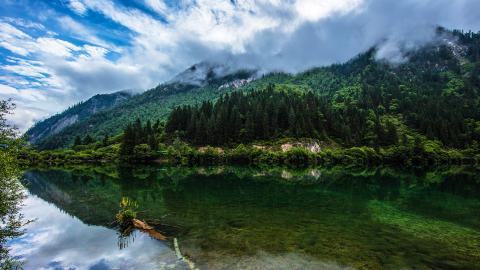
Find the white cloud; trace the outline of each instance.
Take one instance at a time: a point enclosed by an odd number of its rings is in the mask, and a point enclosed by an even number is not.
[[[50,37],[40,37],[36,39],[8,23],[4,23],[0,22],[0,46],[17,54],[25,56],[36,53],[46,53],[51,55],[64,57],[71,56],[71,52],[80,50],[79,47],[69,42],[63,40]]]
[[[26,49],[21,47],[17,47],[17,46],[6,41],[1,41],[0,44],[0,46],[5,48],[5,49],[9,50],[14,53],[17,54],[24,56],[28,55],[29,53],[30,52]]]
[[[108,52],[108,50],[102,47],[88,45],[84,45],[83,47],[87,54],[93,58],[103,58]]]
[[[10,123],[21,131],[24,131],[32,125],[33,125],[35,121],[40,119],[46,115],[55,112],[55,108],[46,106],[45,108],[41,108],[29,105],[49,102],[49,98],[41,91],[37,89],[32,89],[26,88],[20,90],[4,84],[0,84],[0,99],[6,100],[7,99],[12,99],[16,106],[14,114],[7,115],[7,119]]]
[[[45,30],[45,28],[42,24],[29,21],[21,18],[3,17],[4,18],[0,18],[0,22],[1,21],[7,22],[24,28],[29,28],[39,30]]]
[[[95,11],[103,14],[108,17],[112,20],[123,25],[128,28],[138,33],[154,36],[160,34],[157,38],[167,38],[162,34],[164,34],[165,26],[162,22],[156,20],[150,16],[144,13],[139,10],[131,8],[120,7],[116,5],[116,4],[109,0],[84,0],[83,2],[86,7]]]
[[[0,22],[0,38],[4,39],[17,38],[25,38],[29,37],[27,34],[8,23]]]
[[[37,63],[21,59],[16,61],[15,64],[11,65],[5,65],[1,68],[3,69],[19,75],[34,79],[43,78],[49,73],[47,69],[41,65],[37,64]]]
[[[10,85],[26,86],[30,84],[30,82],[23,77],[21,76],[10,75],[8,76],[0,76],[0,81],[2,81]]]
[[[48,33],[43,37],[34,38],[10,24],[0,22],[0,45],[20,57],[7,57],[5,62],[0,69],[10,75],[0,77],[0,80],[9,85],[1,84],[0,93],[0,99],[12,98],[17,105],[16,113],[7,118],[23,131],[36,121],[61,110],[75,103],[99,92],[106,92],[130,88],[137,88],[142,79],[138,66],[112,62],[106,59],[106,54],[110,51],[103,47],[86,44],[79,46],[65,40],[51,37]],[[90,35],[92,43],[99,40],[95,40],[95,35]],[[27,78],[22,81],[18,78]]]
[[[14,88],[7,85],[0,84],[0,94],[5,95],[9,95],[18,93],[16,92],[18,91]]]
[[[69,4],[70,8],[75,12],[80,15],[84,15],[86,13],[87,9],[81,1],[75,0],[70,0],[68,4]]]
[[[99,45],[103,47],[108,48],[114,51],[120,51],[119,48],[99,38],[89,29],[72,18],[68,16],[60,16],[58,19],[59,25],[71,35],[71,36],[90,43],[92,44]]]
[[[161,14],[165,14],[168,10],[168,8],[166,4],[161,0],[145,0],[146,4],[155,11]]]
[[[299,18],[302,20],[315,21],[329,17],[336,13],[343,14],[347,13],[359,8],[359,7],[363,2],[363,0],[347,0],[343,1],[333,0],[325,0],[321,1],[315,0],[301,0],[295,2],[294,6]]]
[[[64,57],[68,57],[72,56],[72,52],[75,51],[79,51],[81,48],[69,42],[60,39],[50,38],[39,38],[36,40],[36,44],[38,51],[39,51],[50,54],[55,56]]]

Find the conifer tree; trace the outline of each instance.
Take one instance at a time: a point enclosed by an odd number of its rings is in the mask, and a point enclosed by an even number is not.
[[[106,134],[103,139],[102,141],[102,145],[103,147],[108,146],[109,136],[110,135]]]
[[[74,140],[74,145],[73,143],[74,148],[76,146],[82,145],[82,141],[80,137],[80,136],[77,135]]]
[[[122,141],[120,149],[120,155],[124,157],[130,156],[133,155],[133,151],[135,146],[135,134],[134,127],[130,124],[128,124],[124,130]]]
[[[387,145],[392,145],[397,143],[398,141],[398,137],[397,130],[395,126],[391,121],[387,121],[386,124],[386,130],[387,128],[386,137],[386,141]]]
[[[83,140],[83,144],[88,145],[94,143],[95,141],[88,133]]]

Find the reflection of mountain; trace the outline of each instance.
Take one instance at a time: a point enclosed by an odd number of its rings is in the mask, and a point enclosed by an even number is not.
[[[25,173],[24,177],[26,180],[27,187],[28,187],[30,192],[40,197],[46,201],[57,203],[61,205],[67,204],[71,204],[72,200],[69,194],[60,190],[57,186],[50,182],[45,180],[39,174],[34,172],[29,171]]]
[[[59,170],[51,171],[41,171],[33,170],[25,173],[24,178],[24,182],[30,192],[46,201],[54,204],[67,213],[80,219],[86,224],[108,226],[114,219],[118,207],[118,203],[120,196],[116,191],[119,187],[111,181],[101,182],[98,178],[78,175]]]
[[[30,191],[89,224],[109,225],[118,209],[118,202],[122,196],[131,197],[139,203],[142,218],[155,219],[180,227],[179,240],[182,250],[201,266],[219,268],[229,265],[246,268],[272,260],[278,264],[287,252],[290,259],[309,258],[315,262],[335,262],[341,265],[372,268],[397,268],[415,265],[431,266],[427,262],[437,261],[446,256],[454,263],[469,267],[478,256],[471,248],[480,244],[478,212],[480,205],[478,198],[480,191],[476,174],[464,170],[423,174],[419,176],[387,169],[379,169],[354,172],[339,168],[296,171],[277,168],[264,170],[248,168],[223,167],[211,168],[144,168],[120,169],[111,177],[98,173],[89,173],[58,171],[30,171],[25,178]],[[444,229],[454,233],[449,235],[451,243],[438,242],[432,233]],[[415,235],[406,226],[409,221],[412,228],[421,228],[421,235]],[[471,239],[468,245],[460,242],[465,238]],[[374,252],[380,250],[389,250],[388,254]]]

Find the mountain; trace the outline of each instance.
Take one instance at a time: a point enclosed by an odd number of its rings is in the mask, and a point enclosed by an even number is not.
[[[37,123],[29,129],[26,133],[30,142],[34,144],[41,143],[44,139],[60,133],[66,128],[76,123],[85,119],[94,114],[121,104],[133,96],[127,90],[108,94],[98,94],[85,101],[73,106],[62,112]]]
[[[435,42],[408,53],[406,62],[396,65],[376,57],[375,48],[345,63],[315,69],[295,75],[281,74],[272,74],[250,83],[246,86],[259,91],[234,92],[214,102],[206,102],[193,106],[178,107],[173,110],[166,123],[166,133],[171,137],[179,136],[183,140],[196,145],[216,145],[220,146],[241,144],[259,141],[273,141],[284,138],[313,139],[348,147],[359,146],[381,147],[413,145],[416,140],[419,150],[423,140],[430,139],[430,146],[435,145],[464,149],[477,149],[480,139],[480,34],[455,32],[451,33],[439,33],[439,38]]]
[[[192,66],[169,81],[145,92],[131,97],[126,101],[78,120],[57,132],[44,137],[40,140],[33,141],[36,146],[41,149],[50,149],[68,146],[72,143],[75,136],[89,134],[98,139],[106,135],[115,135],[121,132],[126,124],[138,118],[145,120],[152,120],[165,119],[174,106],[185,104],[194,104],[201,101],[215,99],[231,90],[242,86],[253,79],[256,75],[256,70],[236,70],[217,64],[203,62]],[[49,123],[53,123],[60,117],[56,116],[42,122],[42,127],[47,127]],[[30,130],[27,135],[32,134]]]
[[[320,99],[322,112],[309,111],[304,108],[316,109],[301,104],[300,100],[290,96],[282,100],[283,104],[267,99],[263,100],[254,96],[247,98],[247,102],[258,103],[250,109],[259,115],[249,115],[257,124],[261,122],[266,125],[255,125],[251,134],[254,139],[267,139],[270,134],[268,123],[273,123],[271,117],[276,113],[270,107],[287,108],[285,116],[292,119],[276,119],[275,123],[294,125],[296,130],[310,129],[309,117],[316,114],[325,121],[325,127],[317,130],[318,136],[347,145],[371,145],[383,133],[396,127],[400,134],[418,134],[440,141],[449,146],[462,147],[480,139],[480,42],[480,33],[450,31],[438,29],[438,38],[422,47],[406,52],[405,62],[393,64],[384,59],[377,59],[376,47],[344,63],[316,68],[297,74],[273,73],[258,77],[256,71],[232,71],[222,65],[202,63],[192,66],[169,81],[130,99],[122,104],[92,115],[37,143],[39,148],[48,149],[69,146],[76,135],[90,135],[98,139],[107,134],[112,135],[119,134],[126,125],[138,118],[148,120],[167,119],[172,109],[179,105],[192,105],[207,101],[214,101],[225,94],[235,91],[263,90],[273,83],[275,90],[296,93],[311,92]],[[236,114],[235,122],[226,120],[213,127],[225,133],[225,126],[231,127],[234,135],[236,131],[232,124],[246,125],[247,112],[242,112],[242,108],[250,108],[244,104],[236,104],[234,98],[221,100],[232,103],[209,123],[198,122],[199,126],[209,126],[218,124],[212,122],[222,116],[224,120]],[[293,134],[290,127],[282,136],[317,135],[304,132]],[[245,133],[245,128],[237,130]],[[255,134],[263,129],[262,134]],[[272,105],[265,106],[265,102]]]
[[[236,73],[237,70],[229,66],[221,64],[208,62],[204,61],[197,64],[193,65],[184,71],[175,76],[174,78],[167,82],[167,84],[174,84],[174,83],[187,85],[204,86],[215,81],[216,79],[220,78],[224,78],[229,75]]]

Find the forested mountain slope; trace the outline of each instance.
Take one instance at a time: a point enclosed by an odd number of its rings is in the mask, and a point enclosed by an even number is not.
[[[121,104],[127,100],[133,95],[126,91],[122,91],[110,94],[99,94],[92,97],[86,101],[80,103],[69,108],[63,112],[55,115],[37,123],[29,129],[26,133],[30,142],[35,144],[40,143],[45,139],[61,132],[66,128],[76,123],[85,119],[94,114]]]
[[[345,146],[384,146],[396,144],[420,136],[441,142],[444,146],[457,148],[476,147],[480,141],[480,79],[479,34],[455,32],[451,33],[439,29],[439,39],[434,43],[409,53],[407,62],[396,65],[376,59],[374,49],[344,64],[314,69],[294,76],[283,74],[273,74],[251,83],[247,87],[261,90],[248,95],[235,93],[222,97],[217,103],[205,102],[201,105],[180,107],[174,110],[167,122],[166,128],[169,133],[179,132],[183,139],[199,145],[232,144],[286,137],[303,138],[315,138],[332,141]]]
[[[215,99],[232,88],[236,88],[250,81],[255,74],[255,71],[238,71],[228,74],[224,74],[222,69],[218,65],[201,63],[193,66],[180,74],[170,81],[138,95],[131,97],[128,101],[104,111],[99,112],[81,121],[78,121],[57,133],[35,144],[41,149],[51,149],[69,146],[77,134],[83,136],[88,134],[95,138],[101,138],[106,135],[114,135],[119,134],[126,125],[138,118],[145,120],[150,120],[165,119],[173,107],[184,104],[194,104],[201,101]]]
[[[198,107],[186,107],[189,123],[177,124],[171,116],[166,127],[172,132],[176,130],[183,132],[184,138],[198,144],[208,143],[215,144],[238,142],[241,137],[250,140],[287,136],[294,137],[317,137],[348,145],[380,145],[389,143],[386,133],[396,131],[397,141],[405,134],[416,134],[440,141],[446,146],[464,148],[480,141],[480,34],[439,29],[437,39],[433,42],[406,54],[406,61],[402,63],[392,63],[376,58],[375,48],[345,63],[318,68],[294,75],[280,73],[270,74],[250,82],[253,72],[241,72],[221,77],[215,76],[215,72],[210,72],[200,83],[190,84],[180,80],[169,82],[132,98],[128,102],[79,121],[39,144],[40,148],[52,148],[68,146],[79,132],[99,138],[105,134],[113,135],[121,132],[125,125],[137,118],[148,120],[166,119],[170,111],[177,105],[193,105],[209,100],[214,100],[233,90],[242,91],[263,90],[273,83],[275,92],[283,92],[287,96],[276,96],[261,94],[250,96],[246,99],[231,95],[224,97],[216,104],[203,105]],[[198,128],[207,130],[222,138],[199,132]],[[203,134],[205,140],[191,134]],[[255,125],[246,124],[249,117]],[[192,66],[190,74],[198,70]],[[299,94],[299,98],[292,97],[292,93]],[[301,104],[308,101],[313,104]],[[190,79],[197,76],[186,76]]]

